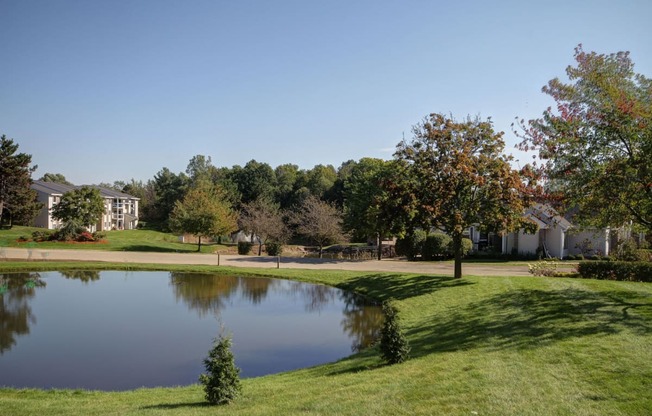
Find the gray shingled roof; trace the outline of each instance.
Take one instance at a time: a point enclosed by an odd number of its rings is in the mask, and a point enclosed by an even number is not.
[[[83,187],[81,186],[73,186],[51,182],[46,182],[37,180],[32,183],[32,189],[52,195],[62,195],[65,193]],[[140,199],[131,195],[110,189],[92,185],[86,185],[99,190],[102,197],[105,198],[126,198],[138,200]]]

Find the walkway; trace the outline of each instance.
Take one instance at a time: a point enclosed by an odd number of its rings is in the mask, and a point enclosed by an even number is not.
[[[453,275],[453,262],[411,262],[393,259],[358,261],[289,257],[280,257],[280,263],[278,257],[258,256],[224,255],[189,253],[120,252],[116,251],[76,250],[51,250],[8,248],[0,248],[0,260],[66,261],[93,261],[127,263],[209,265],[256,268],[307,269],[338,270],[388,272],[402,272],[444,275]],[[463,265],[463,274],[468,275],[495,276],[525,276],[529,275],[527,266],[496,263],[496,265],[467,263]]]

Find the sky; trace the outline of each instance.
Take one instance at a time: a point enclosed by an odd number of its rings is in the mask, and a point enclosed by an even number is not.
[[[38,168],[32,176],[35,180],[47,173],[59,173],[76,184],[152,179],[164,166],[176,173],[183,172],[194,155],[210,156],[215,167],[242,165],[253,159],[275,166],[291,162],[306,170],[320,163],[338,167],[343,162],[368,157],[390,159],[398,142],[412,137],[412,127],[430,113],[445,113],[461,120],[469,115],[492,119],[496,130],[505,132],[506,150],[524,164],[532,157],[513,149],[518,140],[510,127],[515,118],[537,118],[553,102],[540,88],[556,76],[564,80],[566,66],[573,64],[574,48],[581,43],[584,50],[602,53],[629,51],[637,72],[652,77],[652,0],[479,1],[357,0],[236,1],[206,0],[0,0],[0,133],[14,140]]]

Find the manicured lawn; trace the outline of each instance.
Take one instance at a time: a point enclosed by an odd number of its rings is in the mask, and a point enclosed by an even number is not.
[[[123,251],[170,252],[197,252],[197,244],[180,243],[178,237],[172,234],[149,230],[133,230],[107,231],[105,241],[97,243],[53,242],[18,242],[21,236],[31,238],[33,231],[45,231],[41,228],[16,226],[7,230],[0,230],[0,246],[10,247],[46,249],[73,249],[96,250]],[[202,243],[202,253],[213,253],[217,251],[238,253],[236,247],[213,244],[206,245]]]
[[[219,269],[236,275],[262,274],[323,283],[361,292],[378,299],[395,298],[412,350],[412,358],[404,364],[384,366],[375,348],[367,350],[335,363],[282,374],[243,380],[243,397],[227,407],[206,407],[201,386],[134,390],[127,392],[0,390],[0,413],[15,415],[169,414],[192,415],[274,415],[278,414],[339,415],[649,415],[652,407],[652,284],[556,278],[518,277],[466,277],[460,280],[429,275],[294,270]],[[129,268],[153,268],[214,271],[218,269],[206,266],[143,266],[131,264]],[[68,264],[38,264],[49,268],[80,267],[80,263]],[[84,267],[127,267],[122,265],[89,264]],[[35,265],[0,264],[13,269]]]

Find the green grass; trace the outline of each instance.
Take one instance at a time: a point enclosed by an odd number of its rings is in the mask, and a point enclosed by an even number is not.
[[[50,241],[46,242],[18,242],[20,237],[31,238],[33,231],[44,231],[42,228],[15,226],[7,230],[0,230],[0,246],[7,247],[49,249],[72,249],[95,250],[122,251],[169,252],[197,252],[197,244],[183,243],[179,242],[178,237],[173,234],[150,230],[131,230],[107,231],[105,241],[98,243],[75,243]],[[201,253],[212,253],[218,250],[229,250],[226,246],[214,244],[202,245]]]
[[[219,271],[237,274],[262,274],[328,284],[363,293],[377,299],[395,298],[404,327],[412,348],[412,358],[405,363],[393,366],[384,366],[375,347],[334,363],[282,374],[243,380],[243,397],[227,407],[206,407],[201,386],[148,389],[121,392],[0,390],[0,408],[3,414],[20,415],[164,414],[185,415],[268,415],[272,414],[331,415],[617,415],[648,415],[652,407],[652,285],[643,283],[528,277],[468,277],[458,280],[447,277],[424,275],[329,271],[229,269],[206,266],[163,266],[130,264],[129,269],[179,269],[195,271]],[[0,270],[30,269],[38,264],[0,263]],[[37,266],[52,268],[80,268],[80,263],[51,263]],[[126,266],[88,263],[85,268],[117,268]]]

